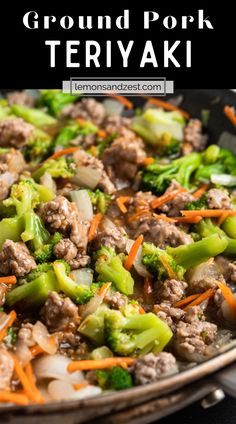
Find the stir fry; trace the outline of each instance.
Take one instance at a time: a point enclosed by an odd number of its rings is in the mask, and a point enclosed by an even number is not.
[[[236,274],[236,158],[231,151],[212,143],[202,122],[171,103],[145,97],[142,109],[135,109],[131,101],[119,96],[98,100],[65,94],[58,90],[40,90],[35,97],[26,92],[12,92],[0,101],[0,401],[2,406],[10,404],[24,405],[71,399],[79,399],[154,382],[202,362],[224,351],[234,344],[236,316],[235,282]],[[233,108],[227,105],[225,120]]]

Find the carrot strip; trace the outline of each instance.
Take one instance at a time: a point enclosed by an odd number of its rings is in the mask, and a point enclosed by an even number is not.
[[[224,113],[225,115],[235,127],[236,125],[236,115],[234,107],[228,105],[224,107]]]
[[[17,405],[27,405],[29,404],[29,400],[26,395],[20,393],[10,392],[2,390],[0,390],[0,403],[13,403]]]
[[[168,274],[169,278],[174,279],[176,278],[176,275],[174,271],[170,266],[166,260],[165,259],[163,255],[160,255],[159,258],[162,264],[166,270]]]
[[[153,157],[146,157],[146,158],[142,160],[141,165],[146,166],[147,166],[153,163],[155,160]]]
[[[183,216],[181,217],[173,217],[173,219],[175,222],[184,223],[195,224],[202,220],[202,217],[200,216]]]
[[[40,354],[45,353],[45,351],[37,344],[29,348],[30,351],[32,356],[35,357],[39,355]]]
[[[78,147],[68,147],[70,148],[66,148],[59,151],[55,153],[46,159],[45,161],[52,160],[56,159],[62,156],[74,153],[75,152],[80,148]]]
[[[13,276],[0,277],[0,285],[1,283],[8,284],[16,284],[17,281],[16,276],[12,275]]]
[[[129,199],[130,201],[130,196],[121,196],[116,199],[116,201],[117,205],[122,213],[126,213],[127,212],[127,208],[126,208],[125,204]]]
[[[29,399],[34,400],[34,396],[32,396],[32,388],[27,376],[20,363],[16,355],[12,354],[12,357],[14,361],[14,370],[22,385]]]
[[[145,309],[140,306],[138,310],[139,311],[139,315],[140,313],[141,315],[146,313],[146,311],[144,310]]]
[[[174,304],[173,303],[173,307],[180,308],[191,302],[200,296],[200,293],[196,294],[194,294],[187,297],[179,301]]]
[[[228,211],[224,211],[226,212],[223,212],[221,216],[219,218],[217,222],[217,225],[220,226],[221,226],[224,221],[229,215]]]
[[[96,235],[99,225],[103,217],[103,214],[99,213],[98,213],[96,214],[95,214],[92,220],[88,234],[88,239],[89,241],[93,240],[93,239]]]
[[[128,221],[131,222],[135,221],[140,218],[143,217],[152,215],[150,211],[146,209],[143,209],[129,216]]]
[[[83,389],[83,388],[88,386],[89,384],[90,383],[86,380],[82,381],[84,382],[78,383],[74,383],[73,386],[74,390],[79,390]]]
[[[233,293],[230,288],[226,285],[219,281],[216,281],[217,284],[221,291],[224,298],[228,304],[231,310],[236,317],[236,300]]]
[[[79,117],[75,119],[76,122],[82,126],[84,126],[87,121],[83,118],[79,118]]]
[[[124,266],[128,271],[130,270],[132,266],[136,256],[139,248],[141,245],[143,241],[143,235],[140,235],[135,241],[132,246],[129,253],[127,258],[124,264]]]
[[[154,217],[161,220],[172,223],[176,222],[176,219],[174,218],[167,217],[166,215],[162,214],[154,214]]]
[[[228,216],[236,216],[236,211],[219,209],[214,209],[210,210],[206,209],[207,210],[181,210],[181,214],[184,216],[192,216],[211,217],[218,217],[222,215],[223,213],[227,211],[228,212]]]
[[[112,358],[107,358],[99,360],[89,360],[73,361],[69,363],[67,368],[68,372],[73,372],[79,370],[89,370],[104,369],[109,368],[115,366],[122,366],[122,364],[132,365],[135,361],[135,359],[130,357],[110,357]]]
[[[188,191],[186,189],[181,187],[181,188],[174,190],[171,192],[166,193],[156,199],[155,199],[151,202],[151,206],[153,209],[157,208],[166,203],[172,200],[180,193]]]
[[[175,106],[168,102],[155,98],[151,98],[147,96],[141,96],[147,98],[149,103],[162,108],[169,111],[178,111],[184,118],[188,120],[190,116],[189,115],[187,112]]]
[[[98,130],[96,134],[98,137],[103,139],[107,137],[107,132],[105,130],[101,129],[99,130]]]
[[[99,289],[98,294],[100,297],[105,298],[105,297],[109,290],[112,284],[111,282],[106,282],[108,283],[103,284],[101,288]]]
[[[31,387],[31,389],[32,397],[35,399],[31,399],[38,403],[45,403],[45,401],[37,387],[35,383],[35,378],[34,378],[32,366],[30,362],[26,364],[25,369],[25,373],[27,377]]]
[[[113,98],[122,104],[130,110],[133,109],[133,103],[123,96],[114,94],[109,94],[109,97]]]
[[[210,184],[203,184],[201,187],[192,194],[195,199],[199,199],[205,192],[208,189],[209,185]]]
[[[11,327],[15,320],[17,316],[15,311],[13,310],[9,312],[8,319],[8,320],[1,329],[0,332],[0,342],[2,341],[7,334],[7,331],[9,327]]]
[[[204,300],[209,299],[215,294],[215,290],[211,288],[205,291],[205,292],[201,294],[194,300],[183,309],[187,311],[190,308],[197,305],[201,304]]]

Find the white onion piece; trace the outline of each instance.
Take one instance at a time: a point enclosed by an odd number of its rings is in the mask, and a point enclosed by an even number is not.
[[[91,397],[98,395],[102,393],[102,391],[99,387],[95,386],[89,385],[82,389],[78,390],[74,390],[73,386],[69,383],[64,381],[53,380],[55,381],[50,382],[48,386],[48,392],[50,396],[52,399],[57,401],[66,400],[72,399],[77,400],[83,399]]]
[[[213,282],[221,277],[220,276],[220,272],[219,268],[216,263],[212,261],[212,262],[207,261],[198,265],[187,272],[186,277],[187,281],[190,285],[197,286],[199,282],[203,281],[207,278],[208,280],[212,279]]]
[[[89,268],[82,268],[80,269],[71,271],[70,275],[71,275],[74,281],[78,284],[82,284],[86,285],[90,287],[93,281],[93,270]]]
[[[74,190],[70,192],[70,194],[71,200],[75,203],[76,207],[82,218],[82,219],[86,220],[91,221],[93,217],[93,207],[87,190]]]
[[[56,184],[52,177],[50,173],[46,172],[40,177],[40,183],[49,189],[54,193],[56,193],[56,188],[57,190]]]
[[[147,278],[151,277],[151,274],[147,271],[146,267],[142,264],[142,247],[140,246],[137,253],[133,264],[135,269],[136,269],[137,273],[143,277],[147,277]],[[133,240],[129,239],[128,238],[126,245],[126,249],[127,253],[129,253],[134,242]]]
[[[83,319],[89,315],[95,313],[98,308],[103,302],[103,297],[98,294],[97,294],[93,297],[92,297],[85,307],[83,311],[82,316]]]
[[[103,105],[105,109],[107,115],[121,115],[124,109],[124,107],[121,103],[116,100],[112,99],[107,99],[103,101]]]
[[[80,371],[76,371],[70,374],[67,370],[67,366],[72,360],[69,358],[59,354],[53,355],[42,355],[34,360],[34,364],[33,365],[36,378],[40,380],[49,379],[54,379],[63,380],[73,384],[74,383],[81,383],[84,379],[84,374]]]
[[[52,339],[50,339],[50,336],[47,330],[46,326],[39,321],[38,320],[34,326],[33,325],[33,330],[32,334],[34,339],[39,346],[46,352],[52,355],[57,352],[57,345],[56,343],[52,343]]]
[[[23,340],[18,340],[15,346],[15,353],[18,359],[23,367],[32,360],[33,357],[28,347],[24,342]]]
[[[72,182],[80,186],[87,188],[93,189],[96,187],[100,180],[102,175],[102,171],[100,170],[96,170],[88,167],[82,166],[78,166],[77,169],[76,173],[71,179]]]
[[[15,182],[15,178],[14,174],[11,173],[7,171],[3,173],[2,173],[0,177],[0,182],[5,183],[5,184],[10,186]]]
[[[225,174],[212,174],[211,177],[211,181],[212,183],[230,187],[231,186],[235,186],[236,184],[236,176]]]

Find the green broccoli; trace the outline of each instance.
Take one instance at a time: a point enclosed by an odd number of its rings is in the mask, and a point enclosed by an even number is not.
[[[229,150],[225,149],[221,149],[217,146],[211,144],[202,154],[202,162],[199,168],[196,172],[194,177],[195,181],[200,181],[207,182],[211,181],[212,175],[217,174],[225,174],[236,175],[236,159],[233,153]]]
[[[1,119],[5,118],[11,114],[11,109],[8,104],[8,102],[4,99],[0,99],[0,119]]]
[[[144,111],[143,116],[136,116],[133,120],[132,129],[138,134],[142,137],[150,144],[157,149],[157,152],[161,155],[172,155],[178,153],[180,149],[180,144],[183,139],[183,129],[185,121],[181,114],[175,111],[173,112],[169,112],[159,109],[152,108]]]
[[[227,218],[226,218],[223,223],[221,227],[225,232],[227,235],[228,236],[234,239],[236,239],[236,216],[231,216]]]
[[[50,263],[45,263],[47,262],[40,264],[39,263],[35,269],[34,269],[29,273],[25,276],[20,279],[19,278],[19,283],[22,284],[26,282],[30,282],[41,276],[42,273],[46,273],[49,271],[53,271],[53,265]]]
[[[98,130],[98,128],[90,121],[87,121],[83,122],[73,122],[62,128],[55,139],[54,144],[56,146],[61,146],[65,148],[70,146],[70,141],[74,139],[79,136],[84,136],[90,134],[95,134]]]
[[[30,242],[30,248],[34,251],[43,248],[44,244],[48,242],[50,235],[48,231],[47,231],[41,218],[33,211],[29,211],[24,214],[25,228],[21,235],[21,239],[25,242]]]
[[[118,291],[124,294],[129,295],[133,294],[134,281],[129,271],[126,270],[123,266],[122,260],[120,255],[116,255],[115,251],[111,248],[102,246],[96,253],[95,255],[97,259],[95,265],[95,269],[98,275],[98,280],[108,282],[112,282]]]
[[[78,284],[71,278],[67,275],[66,268],[66,264],[62,261],[55,261],[53,265],[54,270],[58,284],[61,290],[68,296],[77,303],[83,304],[88,302],[92,296],[92,295],[91,291],[87,285],[79,284]]]
[[[43,111],[39,109],[32,108],[16,104],[13,104],[11,108],[12,113],[17,116],[22,118],[23,119],[27,122],[39,128],[45,128],[54,125],[56,125],[57,121],[57,120]]]
[[[45,162],[35,171],[34,171],[32,175],[35,180],[35,181],[39,181],[41,176],[46,172],[47,172],[54,178],[71,178],[75,173],[75,171],[74,162],[70,159],[63,157],[61,157],[57,159],[50,159]]]
[[[219,226],[215,225],[210,218],[202,220],[195,226],[197,231],[203,239],[202,241],[205,240],[210,237],[218,235],[217,236],[227,240],[227,243],[224,250],[223,249],[224,254],[229,255],[235,255],[236,253],[236,239],[227,236],[223,229],[219,228]]]
[[[91,148],[87,150],[88,153],[93,155],[93,156],[100,157],[105,149],[109,146],[109,144],[117,137],[117,133],[113,133],[108,135],[104,138],[99,138],[101,137],[96,138],[95,143],[96,150],[94,155],[94,149],[93,151],[92,148]],[[93,145],[92,147],[94,147]]]
[[[129,388],[133,386],[133,382],[130,373],[126,370],[120,367],[116,366],[113,367],[107,370],[97,370],[96,372],[96,376],[98,383],[99,386],[104,390],[121,390]]]
[[[198,169],[201,163],[201,153],[192,153],[188,155],[175,160],[168,164],[164,164],[156,162],[148,166],[142,171],[141,178],[142,187],[146,190],[150,190],[154,193],[158,195],[162,194],[166,189],[170,183],[173,179],[180,183],[182,187],[189,189],[191,188],[191,184],[190,179],[196,169]]]
[[[207,200],[206,195],[202,195],[200,198],[185,205],[185,209],[190,210],[196,210],[207,209],[208,203],[207,205]]]
[[[53,143],[51,138],[48,134],[41,130],[37,128],[33,131],[33,136],[27,141],[26,145],[23,149],[23,153],[27,161],[30,161],[32,165],[36,165],[43,161],[44,160],[53,153]]]
[[[53,236],[52,235],[49,241],[48,239],[45,245],[45,243],[37,248],[34,252],[34,257],[37,263],[42,263],[50,261],[54,259],[53,250],[54,246],[61,240],[62,236],[60,233],[56,232],[55,232]]]
[[[105,193],[98,189],[94,190],[96,191],[88,190],[87,190],[92,204],[95,210],[95,211],[105,214],[109,206],[111,200],[111,196],[110,195]]]
[[[104,317],[106,313],[110,309],[104,303],[97,308],[95,312],[85,317],[82,321],[77,331],[81,334],[87,339],[94,345],[97,346],[104,346],[105,344],[104,333]]]
[[[56,117],[59,117],[64,106],[70,104],[74,103],[76,100],[80,98],[80,95],[74,95],[67,93],[63,93],[61,90],[57,89],[48,89],[46,90],[40,90],[40,97],[38,101],[39,106],[46,106],[48,110],[49,113]]]
[[[168,254],[165,250],[160,249],[153,244],[148,243],[144,243],[142,251],[143,256],[142,263],[146,266],[148,270],[156,275],[158,280],[162,280],[169,277],[168,268],[175,275],[177,279],[181,280],[185,272],[185,269],[176,263],[172,256]]]

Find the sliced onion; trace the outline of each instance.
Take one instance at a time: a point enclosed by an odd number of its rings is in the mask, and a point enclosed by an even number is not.
[[[211,280],[213,282],[219,279],[221,273],[217,264],[213,261],[211,263],[208,261],[200,264],[188,271],[186,275],[187,282],[191,285],[193,285],[197,286],[197,284],[206,279]]]
[[[225,174],[212,174],[211,177],[211,182],[215,184],[219,184],[219,185],[231,187],[232,186],[236,186],[236,176]]]
[[[116,100],[112,99],[107,99],[103,101],[103,105],[105,109],[107,115],[121,115],[124,109],[124,107],[121,103]]]
[[[18,340],[15,346],[15,353],[22,366],[24,366],[31,361],[33,357],[28,347],[24,342],[23,340]]]
[[[93,281],[93,270],[89,268],[82,268],[80,269],[71,271],[70,275],[71,275],[74,281],[78,284],[82,284],[86,285],[90,287]]]
[[[99,387],[90,385],[86,386],[86,387],[79,390],[75,390],[71,384],[67,382],[63,381],[53,380],[55,381],[50,382],[48,386],[48,392],[51,398],[56,401],[74,399],[83,399],[91,397],[96,396],[102,393],[102,391]]]
[[[57,189],[56,184],[52,177],[50,173],[46,172],[41,176],[40,181],[40,183],[49,189],[55,194]]]
[[[78,166],[77,169],[76,173],[71,179],[72,182],[80,186],[87,188],[93,189],[96,187],[100,180],[102,175],[102,171],[100,170],[96,170],[88,167],[82,166]]]
[[[137,273],[143,277],[147,277],[147,278],[151,277],[151,274],[147,271],[146,267],[142,264],[142,247],[140,246],[137,253],[133,264],[135,269],[136,269]],[[129,239],[128,238],[126,245],[126,249],[127,253],[129,253],[134,242],[133,240]]]
[[[67,367],[71,360],[63,355],[57,354],[55,355],[42,355],[34,360],[34,364],[33,365],[36,378],[40,380],[49,379],[54,379],[66,381],[70,383],[81,383],[84,379],[84,374],[80,371],[76,371],[70,374],[67,370]]]
[[[16,175],[17,175],[16,173],[14,174],[7,171],[3,173],[0,176],[0,181],[1,183],[5,183],[7,186],[11,186],[16,180]]]
[[[93,207],[87,190],[74,190],[70,192],[71,201],[72,200],[76,205],[77,209],[79,212],[82,219],[86,220],[91,221],[93,217]]]
[[[98,308],[103,302],[103,297],[98,294],[95,295],[95,296],[90,299],[90,300],[86,305],[83,311],[82,316],[83,319],[92,314],[95,313]]]
[[[52,339],[51,339],[46,327],[46,326],[39,321],[37,321],[35,325],[33,327],[33,331],[32,333],[33,337],[38,345],[46,352],[52,355],[57,352],[57,347],[56,343],[52,343]]]

